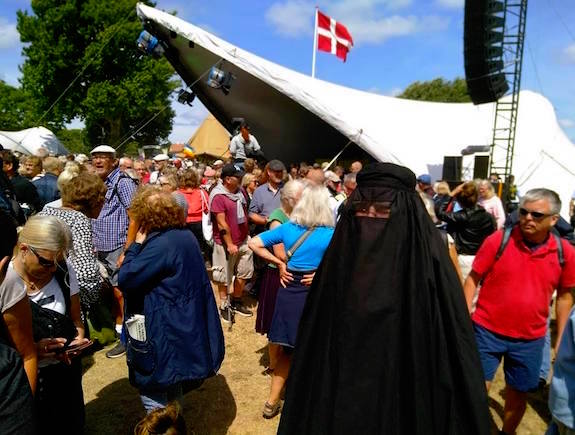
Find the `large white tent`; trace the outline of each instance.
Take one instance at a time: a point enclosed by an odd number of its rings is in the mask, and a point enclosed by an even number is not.
[[[19,152],[25,154],[35,154],[41,148],[45,148],[51,155],[65,155],[70,153],[51,131],[44,127],[35,127],[19,131],[0,131],[0,144],[6,149]]]
[[[482,105],[421,102],[389,97],[348,88],[307,76],[273,63],[241,49],[193,25],[162,11],[140,4],[137,8],[146,28],[166,47],[166,57],[211,113],[231,132],[232,117],[243,117],[248,119],[266,154],[289,162],[320,157],[332,157],[350,140],[376,159],[405,165],[417,174],[430,173],[433,179],[440,179],[444,156],[457,156],[469,145],[490,145],[492,138],[495,104]],[[575,172],[570,167],[575,158],[575,148],[559,126],[552,106],[546,98],[534,92],[522,91],[520,96],[513,169],[520,192],[536,187],[547,187],[558,191],[564,203],[562,211],[566,216],[569,199],[575,187]],[[204,78],[213,65],[236,76],[228,95],[208,86]]]

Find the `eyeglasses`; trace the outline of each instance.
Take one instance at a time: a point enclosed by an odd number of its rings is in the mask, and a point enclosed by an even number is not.
[[[57,266],[56,262],[54,260],[50,260],[43,257],[39,255],[37,251],[31,246],[28,246],[29,250],[37,257],[38,261],[38,262],[42,267],[49,268],[56,266]]]
[[[519,211],[520,215],[523,216],[531,215],[533,219],[538,220],[545,218],[543,217],[548,217],[554,215],[552,214],[548,214],[540,212],[535,211],[531,211],[524,208],[520,208]]]

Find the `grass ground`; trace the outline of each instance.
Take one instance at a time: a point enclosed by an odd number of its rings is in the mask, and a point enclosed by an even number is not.
[[[198,389],[186,395],[184,403],[184,416],[189,429],[197,434],[276,434],[279,417],[269,420],[263,419],[261,412],[269,390],[270,378],[262,373],[267,363],[266,339],[254,331],[255,316],[250,318],[236,316],[236,322],[231,331],[224,325],[226,355],[219,375],[209,379]],[[85,358],[85,372],[83,382],[86,407],[87,435],[130,434],[136,422],[145,415],[136,390],[129,384],[125,358],[107,359],[104,354],[110,346]],[[547,390],[529,395],[527,411],[517,433],[521,435],[543,434],[550,418],[547,406]],[[501,367],[493,383],[490,394],[490,407],[494,425],[501,427],[501,417],[503,410],[503,377]],[[255,301],[252,305],[255,312]]]

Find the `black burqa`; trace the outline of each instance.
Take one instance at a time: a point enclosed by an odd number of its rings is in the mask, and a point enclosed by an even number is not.
[[[388,163],[376,163],[365,168],[357,177],[358,187],[348,200],[310,290],[301,320],[278,434],[466,434],[489,434],[490,421],[483,373],[462,288],[448,254],[446,243],[432,223],[419,196],[414,189],[416,176],[408,169]],[[368,210],[380,210],[379,217],[364,217]],[[385,220],[385,203],[391,206],[389,218]]]

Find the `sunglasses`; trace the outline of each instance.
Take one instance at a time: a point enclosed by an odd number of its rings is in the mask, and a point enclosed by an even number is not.
[[[50,260],[43,257],[39,255],[39,254],[32,246],[28,246],[29,250],[37,257],[38,261],[38,262],[42,267],[49,268],[56,266],[57,266],[56,262],[54,260]]]
[[[533,211],[528,210],[524,208],[520,208],[519,211],[520,215],[523,216],[531,215],[533,219],[537,220],[546,217],[552,216],[554,214],[549,214]]]

